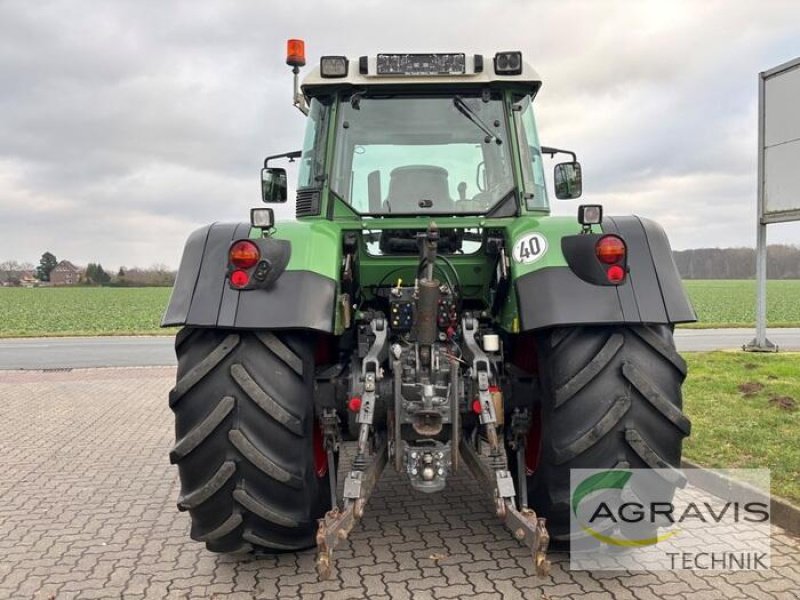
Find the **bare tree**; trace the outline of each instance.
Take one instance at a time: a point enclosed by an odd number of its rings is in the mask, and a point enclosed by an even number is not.
[[[750,279],[755,277],[755,250],[751,248],[701,248],[674,252],[674,259],[682,277],[686,279]],[[800,278],[800,247],[792,245],[770,245],[768,249],[768,278],[773,279],[791,279]]]

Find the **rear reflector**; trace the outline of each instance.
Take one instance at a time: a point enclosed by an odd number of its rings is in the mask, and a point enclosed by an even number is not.
[[[624,280],[625,276],[625,270],[621,266],[617,265],[612,265],[607,271],[607,277],[609,282],[616,284],[620,283]]]
[[[230,281],[233,286],[237,288],[242,288],[246,286],[249,282],[249,276],[246,271],[240,270],[236,270],[231,273],[230,277]]]

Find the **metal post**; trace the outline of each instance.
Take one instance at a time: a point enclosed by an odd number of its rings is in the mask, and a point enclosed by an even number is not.
[[[777,352],[778,348],[766,338],[767,309],[766,298],[767,260],[767,225],[763,220],[764,210],[764,115],[765,82],[764,73],[759,73],[758,135],[757,188],[757,220],[756,269],[757,297],[756,302],[756,337],[748,344],[743,347],[745,351],[768,352]]]
[[[309,108],[306,103],[305,98],[300,88],[299,75],[299,67],[294,66],[292,71],[293,73],[293,105],[299,109],[304,115],[308,116],[309,112]]]

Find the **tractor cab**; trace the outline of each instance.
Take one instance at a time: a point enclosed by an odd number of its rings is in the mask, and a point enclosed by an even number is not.
[[[525,213],[548,214],[549,204],[544,179],[543,152],[553,151],[540,146],[531,102],[542,83],[534,70],[523,61],[521,52],[500,52],[491,57],[461,53],[408,54],[380,54],[350,59],[340,56],[325,56],[295,91],[295,105],[308,116],[297,185],[297,217],[381,220],[390,217],[482,216],[489,217],[514,217]],[[296,72],[306,62],[296,43],[286,60]],[[568,182],[574,189],[580,186],[580,169],[575,162]],[[282,170],[265,165],[264,179],[274,178]]]

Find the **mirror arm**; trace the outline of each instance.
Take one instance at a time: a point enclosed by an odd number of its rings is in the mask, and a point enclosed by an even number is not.
[[[566,154],[570,155],[572,158],[572,162],[577,162],[576,154],[572,151],[551,147],[541,146],[541,154],[548,154],[552,158],[555,154],[559,153]]]
[[[268,168],[268,164],[270,160],[282,158],[288,158],[290,162],[294,162],[295,158],[300,158],[303,152],[299,150],[279,154],[275,155],[267,156],[264,161],[264,168]]]

